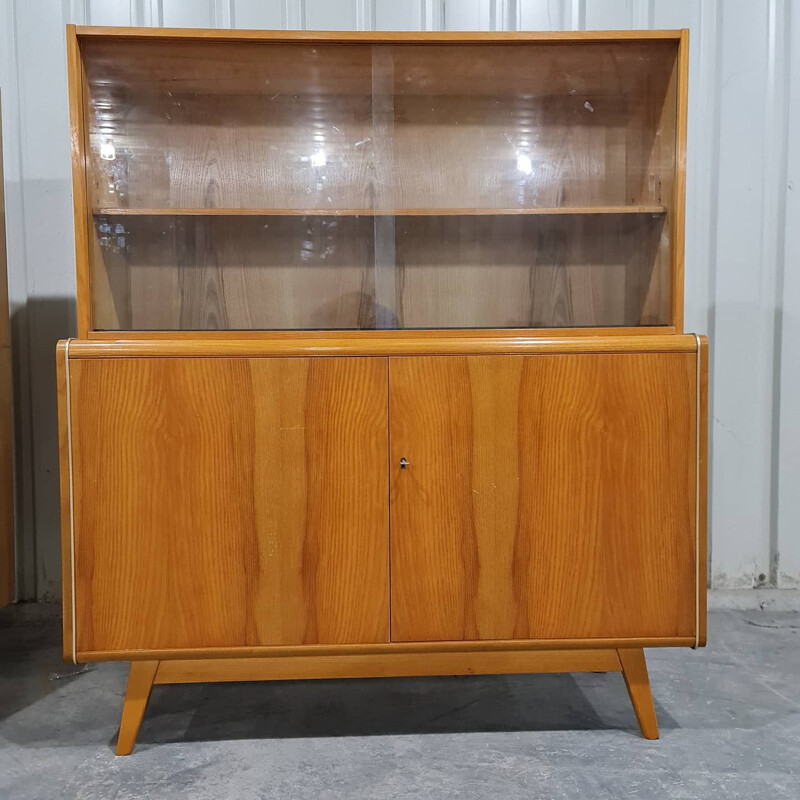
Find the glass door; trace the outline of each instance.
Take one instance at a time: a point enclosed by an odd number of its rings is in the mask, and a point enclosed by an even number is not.
[[[559,43],[528,44],[418,45],[376,47],[373,62],[389,65],[394,88],[389,140],[376,166],[382,184],[389,185],[396,215],[393,268],[395,316],[399,328],[502,328],[667,325],[670,317],[671,269],[669,222],[675,166],[676,43]]]
[[[86,38],[82,41],[94,328],[102,330],[283,330],[501,328],[668,325],[671,313],[672,258],[670,233],[676,163],[677,41],[563,42],[440,44],[348,44]]]
[[[95,328],[146,330],[282,329],[348,329],[375,328],[371,63],[371,46],[100,39],[84,42],[89,190],[92,222],[93,323]]]

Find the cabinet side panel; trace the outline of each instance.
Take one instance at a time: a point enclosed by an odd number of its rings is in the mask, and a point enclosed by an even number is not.
[[[695,632],[696,363],[694,354],[637,354],[396,358],[389,363],[392,454],[392,637],[394,641],[494,639],[693,636]],[[401,472],[397,463],[401,455],[411,463]]]
[[[11,393],[12,389],[11,376],[11,351],[9,347],[0,345],[0,608],[14,600],[15,596],[15,555],[14,500]]]
[[[708,516],[708,363],[709,353],[707,336],[698,336],[698,343],[698,423],[699,428],[697,468],[698,472],[697,495],[697,591],[697,646],[705,646],[707,637],[708,536],[707,528]]]
[[[75,25],[67,25],[67,59],[73,199],[76,264],[78,335],[85,338],[91,329],[91,283],[89,267],[88,212],[87,207],[84,138],[84,102],[83,98],[84,72]]]
[[[70,429],[68,417],[70,410],[67,385],[69,364],[68,359],[68,342],[60,341],[56,351],[56,368],[58,419],[59,454],[60,505],[61,527],[62,576],[63,655],[65,660],[75,661],[73,617],[72,530],[71,519],[71,498]]]
[[[73,462],[78,651],[386,642],[388,638],[386,359],[149,358],[72,361]]]
[[[689,30],[681,30],[678,61],[677,129],[676,134],[676,166],[673,193],[672,249],[673,273],[672,323],[678,333],[682,333],[684,328],[684,295],[685,235],[685,206],[688,112]]]

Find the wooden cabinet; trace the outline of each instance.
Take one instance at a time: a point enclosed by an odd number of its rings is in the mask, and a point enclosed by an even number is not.
[[[645,737],[658,736],[642,647],[703,645],[705,638],[705,471],[707,342],[683,331],[683,230],[688,38],[685,31],[538,34],[328,33],[69,28],[68,32],[79,336],[58,346],[65,656],[75,661],[132,660],[117,752],[130,753],[152,684],[202,681],[568,671],[623,672]]]

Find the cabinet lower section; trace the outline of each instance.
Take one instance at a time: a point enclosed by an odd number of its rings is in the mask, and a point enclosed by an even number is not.
[[[705,642],[705,470],[706,348],[698,336],[653,336],[526,341],[524,353],[472,353],[422,354],[396,347],[392,355],[311,353],[277,356],[256,342],[171,342],[61,343],[58,354],[66,657],[72,660],[134,659],[127,717],[135,719],[153,682],[542,671],[623,670],[633,697],[646,682],[642,646],[698,646]]]

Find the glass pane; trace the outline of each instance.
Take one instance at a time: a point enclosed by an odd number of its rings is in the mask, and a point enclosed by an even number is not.
[[[671,310],[670,230],[675,164],[677,42],[350,45],[90,38],[83,40],[94,328],[143,330],[437,328],[505,328],[668,324]]]
[[[669,323],[670,315],[670,247],[669,224],[675,167],[676,44],[623,42],[610,44],[550,43],[515,45],[411,45],[386,47],[382,60],[391,64],[394,97],[390,113],[391,138],[376,165],[379,182],[391,185],[390,200],[398,212],[394,252],[396,325],[408,328],[499,328],[613,326]]]
[[[375,327],[372,152],[371,47],[233,42],[90,40],[82,46],[87,79],[88,169],[93,226],[94,324],[99,329],[338,329]]]

